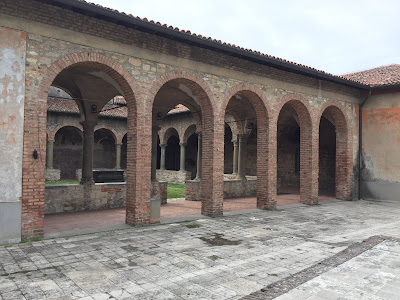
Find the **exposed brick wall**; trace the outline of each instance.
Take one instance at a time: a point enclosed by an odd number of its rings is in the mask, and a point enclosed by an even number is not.
[[[5,0],[0,3],[0,12],[13,16],[28,19],[63,28],[85,33],[104,38],[114,41],[137,46],[145,49],[163,53],[179,57],[207,63],[224,68],[228,67],[232,69],[247,73],[256,74],[265,77],[312,87],[321,87],[321,89],[358,97],[360,93],[356,90],[340,85],[315,79],[289,72],[278,70],[270,67],[264,66],[242,59],[236,58],[202,48],[196,48],[189,45],[130,29],[123,26],[75,13],[71,11],[35,1],[17,0]]]
[[[126,223],[144,226],[150,222],[150,186],[152,106],[155,96],[163,85],[172,81],[185,86],[196,98],[202,110],[203,153],[201,191],[202,213],[209,216],[220,216],[223,212],[224,130],[225,110],[230,99],[238,93],[247,98],[253,107],[257,117],[257,207],[270,210],[276,206],[277,126],[279,112],[285,103],[289,103],[300,118],[300,190],[302,202],[312,204],[317,202],[318,193],[319,121],[325,108],[330,110],[339,134],[336,146],[336,196],[343,198],[350,198],[353,160],[353,130],[356,126],[354,106],[327,97],[323,98],[307,89],[300,93],[268,85],[250,83],[253,74],[310,87],[356,96],[359,91],[334,84],[323,82],[223,55],[130,30],[35,2],[18,0],[12,1],[6,0],[0,3],[0,10],[11,15],[34,19],[45,23],[81,31],[115,40],[187,59],[204,62],[218,66],[243,72],[243,81],[187,69],[161,63],[155,58],[151,61],[128,56],[28,33],[27,45],[25,123],[23,171],[23,237],[41,236],[43,232],[45,155],[46,143],[46,105],[48,90],[54,79],[62,70],[74,64],[87,65],[105,73],[116,81],[122,90],[127,101],[129,114],[127,124],[128,139],[127,144],[127,206]],[[40,160],[32,160],[32,149],[39,149]]]

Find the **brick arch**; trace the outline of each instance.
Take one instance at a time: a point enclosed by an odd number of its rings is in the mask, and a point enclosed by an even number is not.
[[[337,199],[348,200],[352,198],[352,182],[353,178],[352,161],[352,136],[353,136],[348,117],[343,107],[332,101],[330,101],[325,103],[321,108],[319,116],[319,122],[323,114],[326,110],[330,113],[333,119],[336,132],[336,152],[335,175],[335,195]]]
[[[318,203],[318,132],[315,120],[315,116],[316,114],[303,97],[297,94],[289,94],[282,98],[276,108],[278,115],[276,119],[276,128],[278,121],[280,112],[285,104],[290,105],[296,112],[299,120],[300,134],[300,202],[306,204],[312,205]]]
[[[54,140],[55,138],[55,136],[59,130],[65,127],[73,127],[77,128],[80,131],[81,135],[83,131],[81,126],[75,123],[63,123],[61,124],[60,124],[53,129],[48,131],[47,134],[47,139],[50,140]]]
[[[210,216],[217,216],[223,214],[223,177],[218,170],[223,170],[223,164],[219,159],[221,154],[220,148],[215,145],[221,142],[216,139],[215,119],[216,121],[216,108],[215,110],[216,101],[213,93],[208,85],[200,76],[193,72],[185,70],[176,70],[160,76],[150,89],[149,94],[149,101],[152,108],[155,97],[164,84],[171,81],[176,81],[183,84],[189,88],[193,94],[198,99],[201,109],[202,150],[202,162],[201,166],[202,172],[201,186],[202,214]]]
[[[267,100],[263,94],[260,86],[244,83],[235,86],[229,90],[221,105],[220,118],[224,118],[226,109],[231,98],[235,95],[239,93],[243,95],[249,100],[255,111],[257,119],[257,207],[261,209],[270,209],[275,208],[276,204],[276,161],[274,161],[274,157],[276,157],[276,147],[274,147],[276,141],[270,136],[273,131],[270,127],[270,116],[271,108],[270,108]],[[244,131],[242,127],[242,132]]]
[[[101,129],[109,130],[114,139],[114,143],[117,144],[122,143],[122,139],[124,137],[122,136],[116,130],[109,126],[103,125],[97,125],[96,127],[95,125],[94,132],[95,132]]]
[[[181,141],[182,143],[186,143],[189,137],[193,134],[197,132],[197,128],[196,124],[192,124],[190,125],[186,128]]]
[[[179,133],[177,129],[173,127],[170,127],[166,129],[164,133],[160,139],[160,144],[167,144],[169,138],[176,132],[179,140],[180,141],[181,139],[179,135]]]
[[[35,77],[31,83],[32,87],[38,86],[38,93],[32,96],[26,96],[25,101],[24,144],[22,190],[22,238],[30,239],[30,238],[43,236],[44,222],[44,201],[45,179],[46,139],[47,99],[50,87],[58,74],[69,67],[76,65],[82,65],[95,67],[114,79],[121,89],[127,102],[130,118],[128,118],[128,128],[134,132],[136,129],[136,102],[135,95],[139,89],[132,75],[121,65],[111,58],[98,53],[86,52],[79,52],[70,54],[59,59],[46,68],[37,69],[33,69],[34,74],[30,74],[30,77]],[[127,195],[127,223],[133,223],[134,200],[137,192],[134,186],[136,171],[136,133],[128,140],[129,145],[130,169],[127,173],[127,187],[130,191]],[[37,149],[39,153],[39,159],[34,160],[31,154],[33,149]]]
[[[155,83],[151,87],[149,92],[151,101],[150,105],[152,107],[156,95],[161,88],[168,82],[173,81],[177,81],[186,85],[192,91],[195,96],[200,96],[199,101],[200,106],[202,111],[202,116],[204,111],[212,112],[213,118],[215,110],[213,106],[214,101],[212,100],[214,97],[212,92],[210,88],[206,82],[200,77],[196,74],[192,72],[184,70],[179,71],[173,71],[165,74],[159,77]],[[200,116],[196,113],[192,107],[187,106],[187,104],[184,104],[192,113],[198,127],[203,126],[203,121]]]

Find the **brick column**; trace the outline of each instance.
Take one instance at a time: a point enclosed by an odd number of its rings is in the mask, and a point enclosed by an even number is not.
[[[56,141],[52,140],[47,140],[47,168],[49,169],[53,169],[53,160],[54,142]]]
[[[82,173],[81,184],[94,184],[93,177],[93,163],[94,141],[94,128],[97,122],[92,120],[88,120],[83,122],[82,121],[83,131],[83,140]]]
[[[180,143],[180,171],[185,171],[185,148],[187,144],[188,143]]]
[[[202,155],[202,132],[198,132],[198,140],[197,157],[197,163],[196,167],[197,167],[196,173],[196,177],[195,180],[200,180],[201,178],[201,173]]]
[[[161,170],[165,170],[165,153],[167,144],[160,144],[161,150],[160,164],[160,168]]]
[[[239,139],[239,146],[238,163],[238,167],[237,178],[241,179],[245,178],[246,161],[247,145],[248,135],[244,134],[240,134],[242,135],[238,135]]]
[[[318,192],[319,150],[319,137],[318,130],[316,130],[320,127],[315,125],[310,128],[300,129],[308,132],[301,132],[300,147],[300,202],[306,204],[313,205],[318,203]]]
[[[152,181],[156,181],[156,175],[157,157],[157,142],[158,132],[160,129],[161,128],[157,125],[158,126],[152,126],[152,149],[151,153],[152,157],[151,164],[151,179]]]
[[[237,175],[238,171],[238,143],[237,138],[236,140],[232,140],[234,148],[233,151],[233,173],[231,174]]]
[[[116,169],[121,169],[121,150],[122,144],[118,144],[120,143],[116,144]]]

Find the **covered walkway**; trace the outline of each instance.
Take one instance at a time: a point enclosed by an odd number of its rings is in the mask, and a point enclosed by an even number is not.
[[[45,216],[45,236],[54,236],[58,233],[79,233],[79,231],[91,229],[94,231],[108,228],[111,229],[125,224],[125,208],[69,213],[50,214]],[[161,223],[167,223],[179,220],[181,221],[195,217],[203,217],[201,214],[201,201],[186,201],[182,198],[173,200],[169,199],[167,204],[161,206]],[[224,199],[224,212],[230,212],[256,209],[256,197],[249,197],[245,198]],[[300,196],[297,194],[280,194],[277,199],[277,206],[296,204],[300,203]],[[333,200],[335,197],[323,196],[319,196],[319,201]]]

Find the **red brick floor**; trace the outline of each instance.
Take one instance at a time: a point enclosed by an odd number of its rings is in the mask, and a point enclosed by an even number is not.
[[[50,214],[45,216],[44,225],[45,234],[94,228],[107,227],[117,225],[124,224],[125,220],[125,208],[118,208],[116,209],[111,209],[95,211],[90,211],[71,213]],[[199,216],[201,215],[201,201],[186,201],[172,201],[169,203],[161,206],[161,220],[166,220],[176,218]],[[238,211],[252,209],[256,208],[256,197],[224,199],[224,212]],[[277,196],[277,205],[280,206],[299,203],[301,197],[297,194],[282,194]],[[327,196],[319,196],[319,201],[331,200],[335,197]]]

